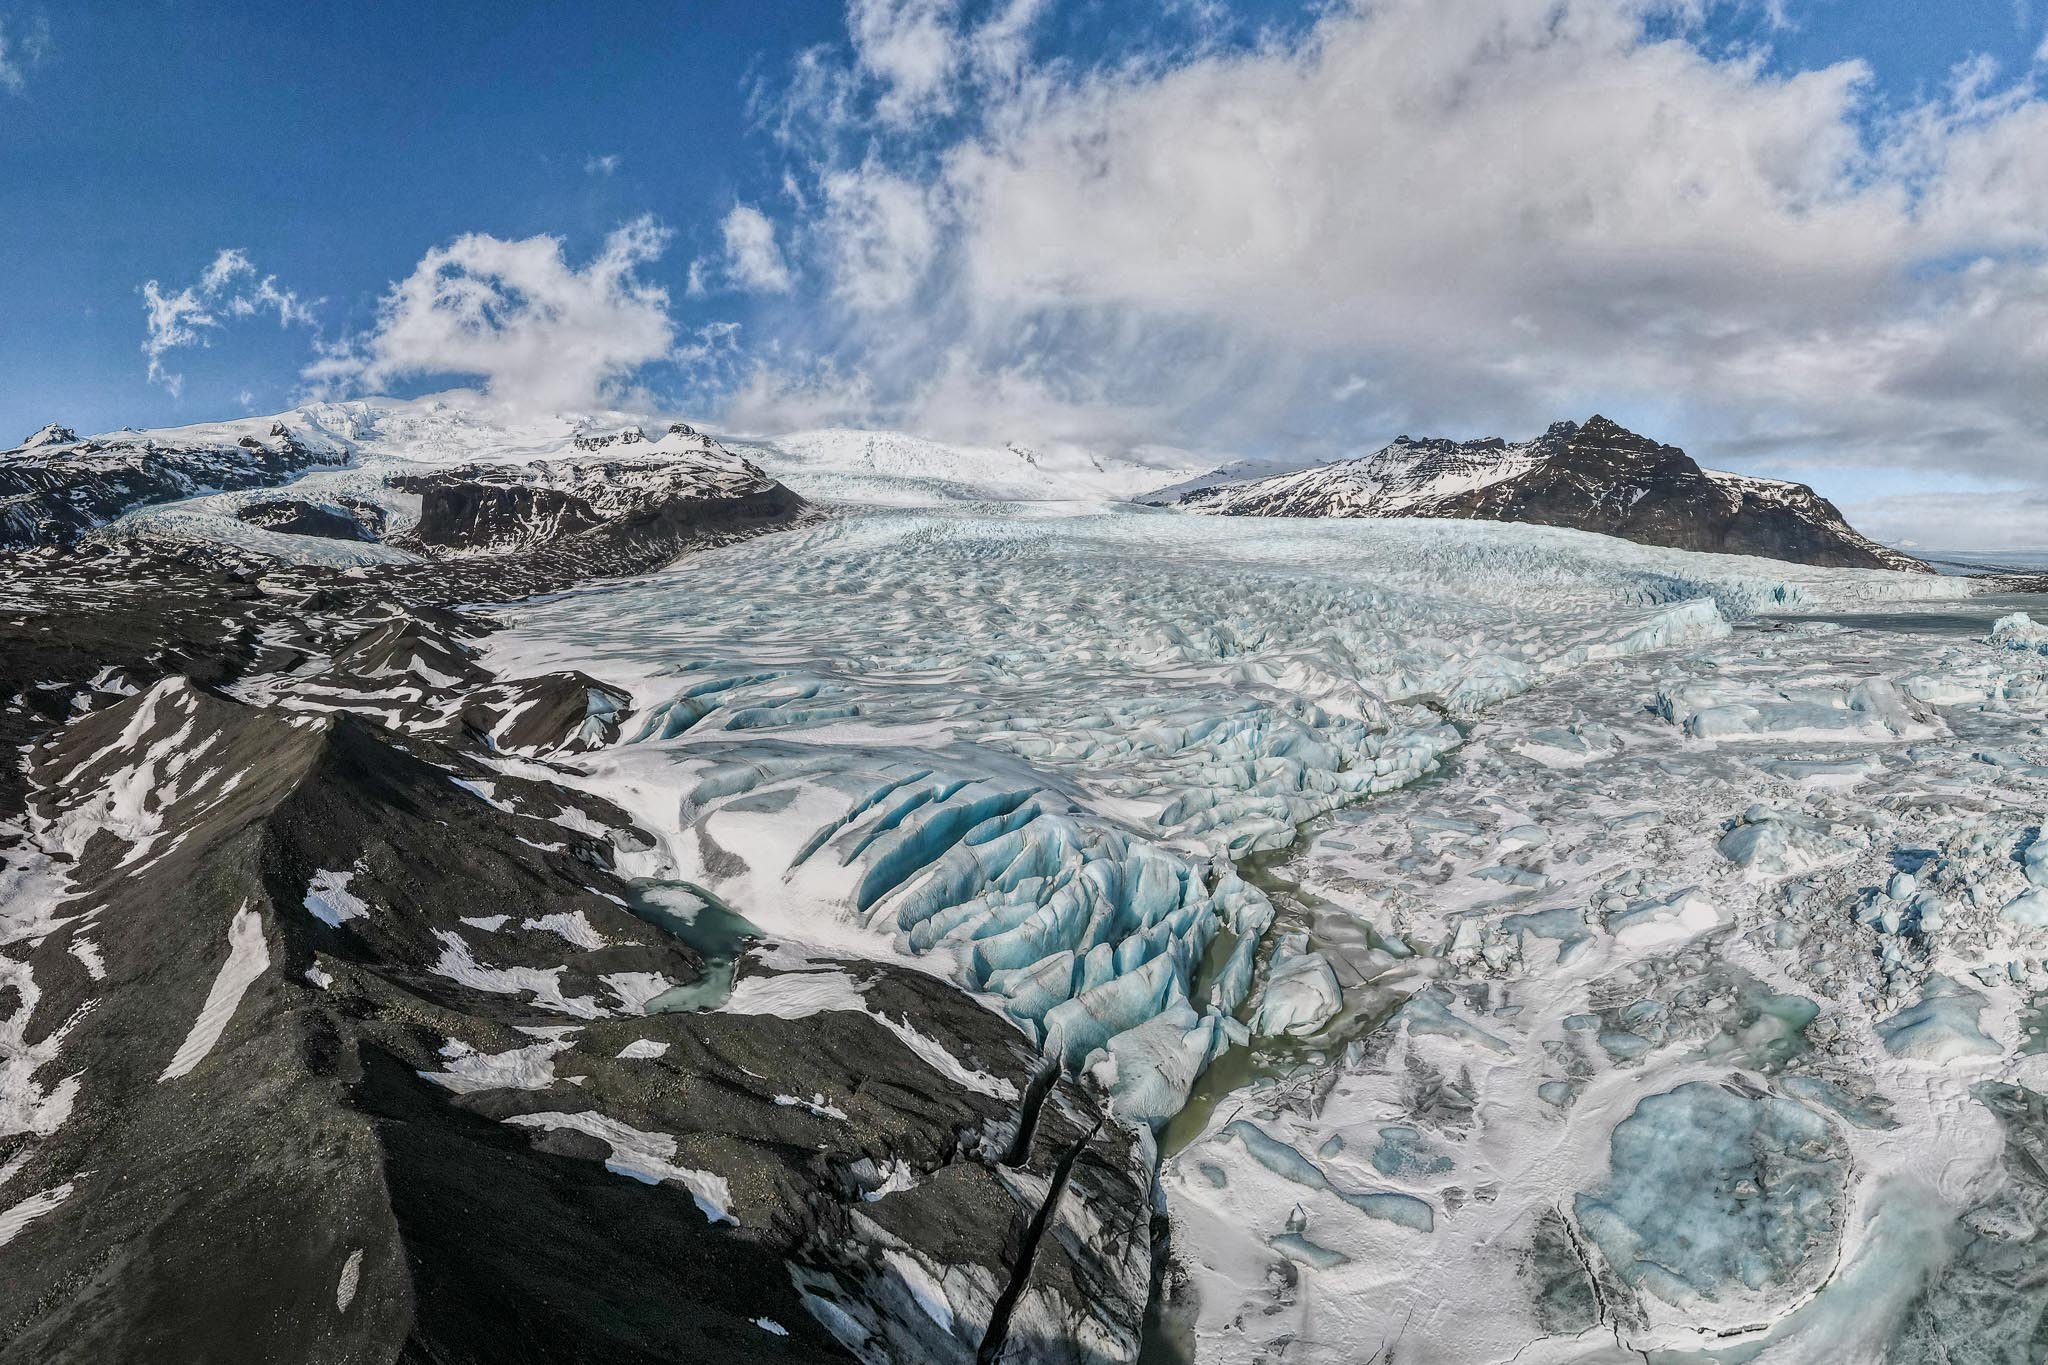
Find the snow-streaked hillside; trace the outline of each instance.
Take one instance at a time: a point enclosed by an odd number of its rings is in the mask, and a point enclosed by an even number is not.
[[[62,445],[42,439],[33,453],[78,464],[116,460],[167,463],[192,452],[217,452],[277,468],[266,476],[260,468],[231,485],[173,487],[171,499],[129,507],[111,504],[106,518],[127,532],[225,547],[293,563],[349,565],[408,562],[415,554],[404,543],[421,516],[421,477],[473,467],[529,471],[536,486],[577,486],[605,507],[629,501],[634,485],[656,475],[669,485],[694,481],[712,492],[760,476],[750,465],[689,425],[620,411],[545,415],[527,414],[464,390],[408,400],[370,399],[314,403],[275,415],[151,430],[125,429]],[[351,519],[374,526],[373,535],[287,534],[266,513],[280,499],[344,525]],[[277,460],[270,452],[282,448],[306,453],[296,465]]]
[[[1822,565],[1927,571],[1927,566],[1856,533],[1833,505],[1806,485],[1704,470],[1681,450],[1631,432],[1597,414],[1584,423],[1558,422],[1533,440],[1512,443],[1496,438],[1468,441],[1401,438],[1368,457],[1232,483],[1197,480],[1179,500],[1193,511],[1235,516],[1376,518],[1427,517],[1521,522],[1593,531],[1653,546],[1747,554]]]

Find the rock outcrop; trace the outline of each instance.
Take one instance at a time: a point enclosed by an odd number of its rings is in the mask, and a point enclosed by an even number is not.
[[[1560,422],[1532,441],[1511,444],[1499,438],[1460,442],[1402,437],[1369,457],[1190,492],[1181,502],[1192,511],[1225,515],[1386,518],[1397,517],[1456,518],[1534,523],[1600,533],[1641,543],[1690,550],[1751,555],[1825,566],[1931,571],[1925,564],[1855,533],[1832,503],[1802,484],[1704,470],[1681,450],[1628,431],[1597,415],[1583,424]]]

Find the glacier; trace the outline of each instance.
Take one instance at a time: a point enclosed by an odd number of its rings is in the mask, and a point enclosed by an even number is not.
[[[588,783],[667,837],[660,873],[708,887],[769,931],[816,947],[916,961],[991,999],[1069,1069],[1103,1068],[1127,1110],[1170,1116],[1202,1066],[1230,1043],[1231,1022],[1253,988],[1273,906],[1236,871],[1239,860],[1289,847],[1303,823],[1432,774],[1463,741],[1458,725],[1551,678],[1730,632],[1727,614],[1754,600],[1805,600],[1836,582],[1823,572],[1760,579],[1755,562],[1696,563],[1697,555],[1614,557],[1597,538],[1519,528],[1485,536],[1406,524],[1385,535],[1308,524],[1273,530],[1087,501],[858,508],[759,545],[696,555],[673,574],[572,592],[505,612],[490,661],[516,675],[580,668],[636,701],[620,741],[574,762]],[[1531,584],[1547,584],[1548,610],[1527,611]],[[1185,1024],[1171,1040],[1158,1037],[1168,1012]]]
[[[816,438],[781,463],[771,442],[745,453],[827,509],[816,523],[692,556],[671,569],[497,608],[483,657],[508,677],[576,670],[616,697],[614,735],[546,758],[550,774],[613,801],[655,840],[620,854],[637,877],[705,888],[789,956],[887,960],[945,977],[1005,1016],[1054,1063],[1103,1084],[1121,1118],[1153,1133],[1172,1252],[1163,1310],[1184,1359],[1415,1360],[1815,1359],[1816,1343],[1852,1328],[1870,1359],[1929,1360],[1915,1305],[1974,1292],[1942,1275],[1996,1275],[1987,1252],[1916,1252],[1916,1229],[1974,1248],[1969,1220],[2035,1197],[2014,1152],[2048,1072],[2027,1020],[2048,980],[2040,822],[2048,682],[2011,611],[1960,580],[1655,549],[1516,524],[1200,519],[1087,492],[1043,502],[936,478],[909,453]],[[1986,1342],[2021,1342],[2032,1321],[2018,1308],[1971,1319]],[[746,977],[726,1009],[778,1009],[761,977]]]

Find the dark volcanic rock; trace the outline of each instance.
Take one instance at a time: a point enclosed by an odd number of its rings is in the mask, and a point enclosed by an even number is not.
[[[633,547],[686,544],[709,527],[786,521],[804,509],[803,501],[750,463],[718,449],[713,459],[579,457],[520,465],[473,465],[395,478],[392,485],[422,497],[419,522],[395,542],[436,555],[495,555],[576,544],[613,551]]]
[[[1123,1342],[1145,1306],[1149,1153],[1072,1080],[1034,1088],[1041,1061],[1015,1028],[932,977],[866,964],[812,964],[852,985],[853,1003],[804,1015],[647,1013],[648,999],[701,976],[695,951],[627,911],[604,844],[549,820],[562,793],[500,777],[490,800],[448,779],[457,756],[404,748],[356,717],[257,709],[175,679],[73,724],[37,756],[35,809],[65,853],[66,912],[12,969],[29,1036],[49,1051],[49,1075],[26,1090],[27,1129],[0,1142],[34,1214],[13,1230],[0,1291],[0,1361],[171,1359],[541,1361],[920,1359],[988,1359],[1072,1359],[1027,1334],[1059,1322],[1059,1340]],[[956,1084],[913,1051],[880,1017],[900,1017],[1009,1089],[1007,1098]],[[904,1284],[903,1258],[961,1280],[952,1327],[939,1325]],[[1103,1264],[1053,1231],[1060,1218],[1139,1233]],[[828,1334],[800,1297],[838,1305]],[[583,804],[585,822],[623,824],[618,812]],[[905,1189],[870,1201],[885,1166]]]
[[[385,520],[382,510],[360,500],[345,500],[332,504],[322,504],[294,498],[250,502],[237,509],[236,514],[241,521],[272,531],[323,538],[375,542],[381,537]]]
[[[47,426],[21,448],[0,453],[0,549],[69,544],[133,508],[207,492],[273,486],[317,465],[347,463],[345,449],[309,447],[279,423],[264,440],[251,436],[232,443],[163,444],[146,438],[78,442],[67,429]]]
[[[1415,440],[1404,437],[1370,457],[1191,493],[1183,501],[1192,510],[1228,515],[1453,518],[1522,522],[1600,533],[1646,544],[1689,550],[1753,555],[1826,566],[1930,571],[1928,566],[1857,534],[1832,504],[1805,485],[1703,470],[1682,451],[1627,431],[1597,415],[1582,425],[1561,421],[1532,442]]]

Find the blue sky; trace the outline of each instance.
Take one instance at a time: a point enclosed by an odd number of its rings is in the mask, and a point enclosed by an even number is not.
[[[48,54],[24,68],[20,93],[0,92],[0,199],[9,220],[9,269],[0,275],[1,433],[57,417],[82,429],[159,425],[240,412],[245,391],[263,412],[287,407],[299,386],[307,339],[248,325],[212,335],[205,353],[182,358],[185,392],[176,398],[144,377],[142,281],[186,282],[228,245],[311,300],[328,335],[369,323],[379,295],[430,247],[468,232],[566,237],[572,255],[591,252],[619,223],[650,212],[680,239],[658,269],[689,326],[743,315],[745,301],[684,298],[690,253],[717,245],[720,220],[737,200],[774,200],[788,157],[759,126],[775,112],[750,105],[757,86],[779,80],[802,50],[848,43],[845,5],[834,0],[676,0],[580,6],[525,0],[280,5],[160,0],[11,5],[0,0],[0,22],[15,36],[46,25]],[[1135,33],[1100,2],[1072,6],[1048,32],[1098,61],[1147,32],[1184,38],[1188,26],[1164,12]],[[1301,20],[1291,5],[1246,5],[1235,18],[1260,25]]]
[[[409,392],[482,381],[509,394],[531,371],[440,369],[434,345],[394,333],[386,291],[467,233],[488,241],[448,270],[492,276],[495,244],[559,238],[563,282],[620,246],[618,278],[588,294],[582,332],[532,335],[528,357],[587,343],[613,305],[640,307],[648,344],[589,357],[602,390],[758,427],[828,421],[903,425],[961,437],[1164,444],[1259,454],[1334,453],[1408,429],[1519,434],[1597,407],[1732,465],[1808,477],[1845,498],[2037,486],[2045,412],[2036,356],[2044,300],[2039,88],[2048,5],[2027,0],[1783,0],[1781,5],[1672,0],[1384,0],[1379,5],[1068,0],[824,0],[324,5],[0,0],[0,180],[10,268],[0,272],[0,437],[56,419],[85,430],[286,408],[308,394],[307,366],[344,347],[317,382]],[[145,281],[213,317],[149,366]],[[210,295],[201,277],[231,247],[250,263]]]

